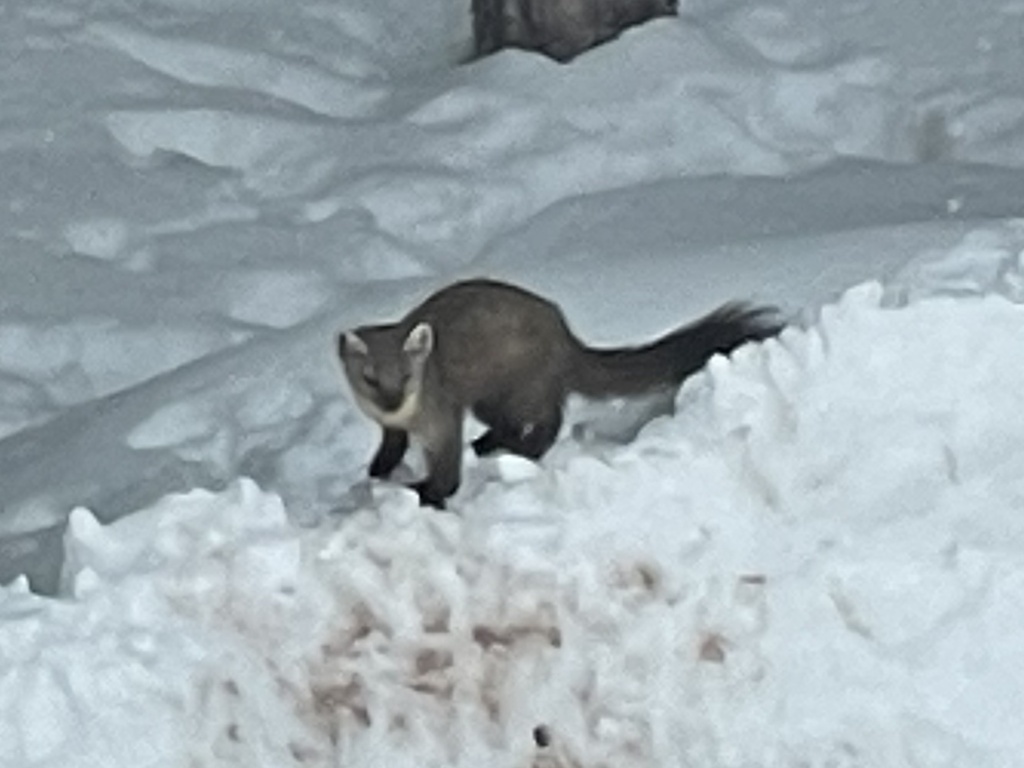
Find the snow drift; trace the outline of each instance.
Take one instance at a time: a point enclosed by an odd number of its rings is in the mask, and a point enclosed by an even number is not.
[[[83,508],[72,514],[65,579],[74,601],[54,602],[8,587],[0,611],[6,666],[0,696],[10,716],[0,752],[5,764],[24,766],[185,765],[204,758],[261,765],[679,765],[1008,765],[1023,748],[1012,703],[1024,686],[1015,597],[1023,583],[1024,417],[1014,405],[1024,372],[1014,361],[1024,325],[1024,308],[996,294],[884,301],[880,286],[866,284],[824,310],[818,324],[720,358],[683,388],[678,417],[655,420],[630,446],[560,444],[540,467],[511,457],[476,464],[477,485],[456,514],[423,514],[411,492],[387,484],[373,489],[373,506],[310,531],[290,526],[280,499],[243,479],[221,494],[195,491],[103,527]],[[537,748],[532,733],[542,725],[552,745]]]

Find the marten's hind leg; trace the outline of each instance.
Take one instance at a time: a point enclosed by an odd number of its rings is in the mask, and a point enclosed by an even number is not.
[[[491,428],[473,442],[472,446],[477,455],[485,456],[502,449],[535,460],[544,455],[556,441],[562,424],[563,396],[560,391],[536,387],[517,392],[501,401],[484,404],[473,410],[478,418]]]

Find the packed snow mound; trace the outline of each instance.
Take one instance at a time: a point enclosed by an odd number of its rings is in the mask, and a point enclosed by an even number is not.
[[[74,512],[66,535],[65,600],[40,599],[18,583],[0,593],[0,642],[7,670],[0,679],[0,764],[22,768],[107,766],[222,764],[356,766],[790,765],[829,766],[1010,765],[1024,749],[1015,707],[1024,686],[1024,653],[1016,599],[1024,585],[1024,412],[1015,406],[1024,378],[1018,355],[1024,308],[999,295],[908,297],[869,283],[850,291],[812,326],[719,358],[682,388],[679,415],[657,419],[627,447],[563,441],[533,470],[507,457],[475,463],[457,514],[422,511],[412,492],[385,482],[371,487],[371,504],[344,519],[306,530],[289,524],[282,501],[243,478],[221,494],[194,490],[103,527],[83,508]]]

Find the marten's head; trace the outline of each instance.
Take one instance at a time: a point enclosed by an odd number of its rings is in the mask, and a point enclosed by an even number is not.
[[[433,350],[434,340],[433,328],[423,321],[406,333],[396,325],[362,327],[339,334],[337,341],[337,352],[347,378],[359,405],[369,416],[385,426],[405,429],[419,410],[425,363]]]

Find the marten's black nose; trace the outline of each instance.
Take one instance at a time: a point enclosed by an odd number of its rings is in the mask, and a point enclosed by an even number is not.
[[[387,412],[394,412],[400,408],[404,399],[404,392],[401,390],[385,390],[383,389],[379,391],[379,399],[381,407]]]

